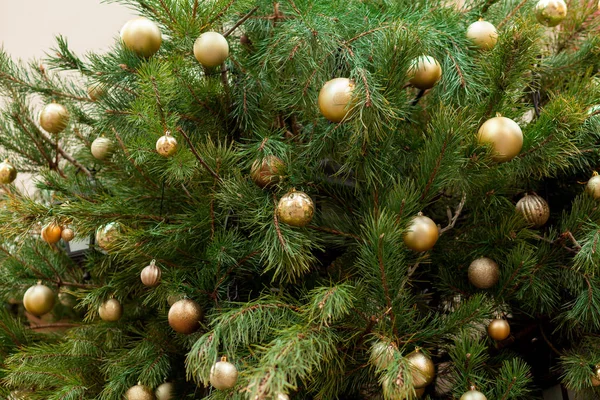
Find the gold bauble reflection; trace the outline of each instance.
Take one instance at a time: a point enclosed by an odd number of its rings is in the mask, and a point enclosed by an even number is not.
[[[46,131],[53,134],[57,134],[63,131],[67,127],[69,120],[70,116],[68,111],[63,105],[55,103],[50,103],[45,106],[40,114],[39,119],[40,126]]]
[[[0,163],[0,184],[10,184],[16,179],[17,175],[17,169],[7,160]]]
[[[39,283],[30,287],[25,293],[23,299],[23,305],[28,312],[36,316],[41,316],[51,311],[55,303],[55,293],[48,287]]]
[[[592,386],[595,387],[599,387],[600,385],[600,365],[596,365],[594,369],[594,372],[591,380],[592,382]]]
[[[212,386],[216,389],[220,390],[224,390],[232,388],[235,386],[237,380],[238,374],[237,368],[231,363],[227,361],[224,356],[221,360],[216,363],[211,367],[209,379]]]
[[[164,135],[159,138],[156,143],[156,150],[161,156],[165,157],[169,157],[175,154],[178,148],[178,144],[176,139],[171,135],[168,130]]]
[[[498,162],[505,162],[511,160],[520,153],[523,145],[523,135],[521,129],[517,123],[510,119],[502,116],[497,116],[486,121],[480,128],[478,132],[478,142],[483,145],[486,144],[491,146],[492,150],[492,159]]]
[[[352,100],[352,96],[355,85],[349,78],[335,78],[325,83],[319,92],[318,101],[318,107],[323,116],[333,123],[338,123],[345,119],[350,111]]]
[[[99,306],[98,311],[100,317],[103,321],[112,322],[118,321],[122,317],[123,311],[122,305],[117,299],[111,298],[103,303],[103,304]]]
[[[200,305],[193,301],[188,299],[183,299],[174,303],[170,308],[168,315],[168,322],[172,329],[179,333],[190,334],[198,330],[200,326],[200,321],[203,317],[203,311]]]
[[[151,389],[145,386],[138,383],[138,385],[136,385],[127,390],[126,395],[125,394],[127,400],[155,400],[155,396]]]
[[[493,287],[498,282],[500,274],[498,264],[494,261],[486,257],[482,257],[473,261],[468,268],[468,280],[476,287],[482,289],[487,289]]]
[[[175,386],[173,383],[169,382],[165,382],[157,387],[155,391],[156,400],[171,400],[175,399]]]
[[[273,155],[270,155],[263,158],[261,162],[256,159],[252,165],[250,174],[251,178],[256,185],[262,188],[265,188],[277,183],[280,179],[285,167],[284,162],[279,158]]]
[[[482,393],[476,390],[473,389],[468,391],[461,396],[460,400],[487,400],[486,396]]]
[[[434,221],[427,217],[422,215],[418,215],[412,219],[411,223],[403,237],[404,242],[407,247],[415,251],[426,251],[433,248],[439,237],[439,230]]]
[[[535,14],[538,21],[542,24],[549,27],[554,27],[561,23],[565,19],[567,15],[567,6],[564,0],[540,0],[537,4],[535,8]]]
[[[43,240],[50,244],[54,244],[60,242],[62,232],[62,228],[58,224],[54,223],[50,223],[43,227],[41,232],[41,236]]]
[[[229,54],[229,46],[225,37],[219,33],[215,32],[205,32],[198,37],[195,42],[193,48],[194,55],[199,63],[206,67],[215,67],[223,63],[227,58]]]
[[[99,137],[92,142],[90,150],[92,154],[96,159],[101,160],[105,160],[111,156],[114,149],[114,144],[110,139],[103,137]]]
[[[490,322],[488,329],[488,335],[493,339],[497,341],[502,341],[509,337],[510,333],[510,325],[506,320],[502,319],[495,319]]]
[[[419,350],[415,350],[415,351],[406,356],[407,361],[409,362],[412,376],[412,382],[415,389],[420,389],[430,385],[435,376],[435,365],[431,359]]]
[[[140,278],[142,282],[145,286],[151,287],[155,287],[159,285],[161,278],[162,273],[160,269],[156,264],[154,259],[150,264],[143,269],[140,274]]]
[[[91,100],[96,101],[100,98],[105,95],[106,91],[104,85],[100,83],[95,83],[88,86],[87,90],[88,96],[89,96]]]
[[[484,20],[480,20],[471,24],[468,28],[466,35],[468,39],[472,42],[474,46],[482,50],[489,50],[495,47],[498,37],[498,33],[494,25]]]
[[[429,89],[435,86],[441,78],[442,74],[442,69],[438,61],[433,57],[424,55],[413,60],[412,64],[408,71],[408,75],[410,76],[410,82],[412,86],[424,90]]]
[[[310,196],[303,192],[294,190],[282,197],[279,202],[276,210],[279,221],[295,227],[304,227],[310,223],[314,214],[314,204]]]
[[[536,228],[543,226],[548,221],[550,214],[549,204],[540,196],[534,193],[532,194],[527,194],[516,203],[516,211],[522,215],[526,222]]]
[[[103,250],[106,251],[112,250],[114,244],[119,235],[119,224],[115,222],[112,222],[98,228],[96,232],[95,239],[96,244]]]
[[[61,232],[61,238],[66,242],[70,242],[75,236],[75,232],[70,228],[63,228]]]
[[[158,51],[162,42],[162,37],[160,29],[155,23],[144,17],[139,17],[130,20],[123,26],[120,33],[121,39],[126,47],[138,55],[144,57],[150,57]]]
[[[600,174],[599,176],[596,172],[588,182],[586,186],[586,192],[590,195],[595,199],[600,199]]]

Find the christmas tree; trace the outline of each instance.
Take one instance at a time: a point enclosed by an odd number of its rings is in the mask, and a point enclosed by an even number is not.
[[[559,383],[588,399],[600,395],[600,179],[595,171],[600,164],[600,80],[600,13],[596,0],[470,0],[458,3],[446,0],[281,0],[119,0],[141,14],[124,26],[111,49],[103,54],[74,55],[63,36],[44,61],[23,64],[0,52],[1,123],[2,136],[0,243],[0,396],[13,399],[383,399],[541,399],[543,389]],[[32,198],[11,185],[18,172],[34,172],[38,191]]]

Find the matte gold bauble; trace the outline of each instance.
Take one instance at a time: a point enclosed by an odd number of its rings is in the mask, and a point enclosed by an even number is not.
[[[510,333],[510,325],[506,320],[502,319],[495,319],[490,322],[488,329],[488,335],[493,339],[497,341],[502,341],[509,337]]]
[[[51,289],[39,283],[30,287],[25,293],[23,299],[23,305],[28,312],[36,316],[41,316],[51,311],[55,303],[55,294]]]
[[[215,67],[223,63],[227,58],[229,54],[229,46],[225,37],[219,33],[215,32],[205,32],[198,37],[195,42],[193,48],[194,55],[199,63],[206,67]]]
[[[310,223],[314,214],[314,204],[310,196],[303,192],[293,190],[281,198],[277,206],[276,210],[279,221],[295,227],[304,227]]]
[[[434,221],[427,217],[422,215],[418,215],[412,219],[411,223],[404,235],[403,238],[405,245],[412,250],[421,252],[429,250],[433,248],[439,237],[439,230]]]
[[[270,155],[263,158],[262,161],[257,160],[256,159],[252,165],[250,174],[251,178],[256,185],[262,188],[265,188],[277,183],[280,179],[285,167],[284,162],[279,158],[273,155]]]
[[[140,17],[129,20],[120,31],[121,39],[126,47],[138,55],[144,57],[150,57],[158,51],[162,42],[162,36],[159,27],[153,22],[146,18]]]
[[[535,14],[538,21],[542,24],[549,27],[554,27],[561,23],[565,19],[567,15],[567,6],[564,0],[540,0],[537,4],[535,8]]]
[[[17,174],[17,169],[7,160],[6,160],[0,163],[0,183],[3,184],[9,184],[13,182],[16,178]]]
[[[442,74],[442,69],[438,61],[433,57],[424,55],[413,60],[412,64],[408,71],[408,75],[410,76],[410,82],[412,86],[424,90],[429,89],[435,86],[441,78]]]
[[[105,302],[98,308],[98,312],[100,317],[103,321],[112,322],[118,321],[122,316],[123,312],[123,308],[121,304],[117,299],[111,298]]]
[[[171,400],[175,399],[175,387],[173,383],[169,382],[166,382],[162,384],[158,386],[158,387],[155,391],[156,400]]]
[[[91,100],[96,101],[100,98],[105,95],[106,91],[104,87],[101,83],[95,83],[88,86],[87,90],[88,96],[89,96]]]
[[[596,172],[594,172],[594,174],[587,183],[586,188],[587,193],[591,195],[594,199],[600,199],[600,175]]]
[[[96,232],[95,239],[96,244],[103,250],[107,251],[111,250],[115,242],[119,235],[119,227],[118,223],[112,222],[98,228]]]
[[[494,261],[486,257],[482,257],[473,261],[468,268],[468,280],[476,287],[482,289],[487,289],[493,287],[498,282],[500,274],[498,264]]]
[[[136,385],[127,390],[126,395],[126,400],[155,400],[155,396],[151,389],[145,386],[138,383],[138,385]]]
[[[592,386],[595,387],[599,387],[600,385],[600,365],[596,365],[594,369],[594,373],[593,373],[591,381],[592,381]]]
[[[529,224],[536,228],[543,226],[549,218],[550,214],[548,203],[540,196],[534,193],[532,194],[527,194],[517,202],[516,207],[517,212],[521,214],[528,224]]]
[[[159,138],[156,143],[156,150],[161,156],[165,157],[169,157],[175,154],[178,148],[177,140],[173,137],[169,131],[166,131],[164,135]]]
[[[355,85],[349,78],[335,78],[325,83],[319,92],[318,101],[318,107],[323,116],[333,123],[338,123],[345,119],[350,111],[352,100],[352,96],[355,86]]]
[[[474,389],[468,391],[461,396],[460,400],[487,400],[486,396],[482,393]]]
[[[494,25],[488,22],[483,20],[478,21],[473,23],[468,27],[466,35],[468,39],[472,42],[475,47],[482,50],[490,50],[495,47],[498,37],[498,33]]]
[[[497,116],[486,121],[480,128],[478,132],[478,142],[483,145],[489,145],[492,149],[492,159],[498,162],[505,162],[511,160],[520,153],[523,145],[523,135],[521,129],[517,123],[510,119],[502,116]]]
[[[73,229],[69,228],[63,228],[61,232],[61,238],[66,242],[70,242],[75,236]]]
[[[435,376],[435,366],[432,360],[418,349],[406,356],[411,370],[413,387],[416,389],[421,389],[431,384]]]
[[[185,334],[190,334],[198,330],[200,326],[200,322],[203,317],[203,311],[200,305],[193,301],[188,299],[182,299],[173,304],[169,310],[168,317],[169,325],[177,332]]]
[[[152,287],[156,287],[160,282],[162,274],[160,268],[156,265],[155,260],[152,260],[151,263],[142,270],[140,276],[142,282],[145,286]]]
[[[60,242],[62,232],[62,228],[57,224],[54,223],[50,223],[43,227],[41,232],[41,236],[43,240],[50,244],[54,244]]]
[[[216,389],[220,390],[224,390],[232,388],[235,386],[237,380],[238,374],[237,368],[232,363],[228,362],[226,357],[222,357],[221,360],[216,363],[211,367],[209,380],[212,386]]]
[[[70,116],[68,111],[63,105],[55,103],[50,103],[45,106],[40,114],[39,121],[41,127],[46,131],[53,134],[57,134],[63,131],[67,127],[69,120]]]
[[[94,157],[99,160],[103,160],[108,158],[111,156],[114,149],[114,144],[110,139],[103,137],[99,137],[94,140],[91,145],[91,152]]]

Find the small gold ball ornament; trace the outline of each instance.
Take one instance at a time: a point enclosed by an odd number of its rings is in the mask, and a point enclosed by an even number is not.
[[[200,326],[200,321],[203,317],[203,311],[200,305],[193,301],[188,299],[182,299],[173,304],[169,310],[168,317],[169,324],[177,333],[190,334],[198,330]]]
[[[126,47],[141,57],[150,57],[158,51],[162,42],[162,37],[160,29],[155,23],[144,17],[139,17],[130,20],[123,26],[120,33],[121,39]]]
[[[155,391],[155,394],[156,400],[171,400],[175,399],[175,387],[173,383],[169,382],[165,382],[157,387]]]
[[[352,96],[355,86],[354,82],[347,78],[335,78],[325,83],[319,92],[318,101],[318,107],[323,116],[333,123],[338,123],[344,120],[349,114],[352,103]]]
[[[121,304],[117,299],[111,298],[103,303],[103,304],[99,306],[98,311],[100,318],[104,321],[111,322],[115,322],[119,320],[122,316],[123,312],[123,308]]]
[[[592,376],[591,382],[593,387],[599,387],[600,385],[600,365],[596,365],[594,369],[594,372]]]
[[[410,82],[412,86],[424,90],[433,88],[441,78],[442,74],[442,69],[438,61],[432,56],[423,55],[413,60],[412,64],[408,71],[408,75],[410,76]]]
[[[51,311],[55,303],[55,293],[48,287],[40,283],[30,287],[25,293],[23,299],[23,305],[28,312],[36,316],[41,316]]]
[[[41,112],[39,118],[39,122],[41,127],[46,131],[53,134],[57,134],[63,131],[67,127],[70,117],[68,110],[63,106],[63,105],[56,103],[50,103],[45,106]]]
[[[61,232],[61,236],[62,240],[66,242],[70,242],[75,236],[73,229],[69,228],[63,228]]]
[[[91,152],[94,157],[99,160],[105,160],[111,156],[114,149],[114,144],[110,139],[103,137],[99,137],[94,140],[91,145]]]
[[[270,155],[263,158],[262,161],[257,160],[256,159],[252,165],[250,174],[251,178],[256,185],[262,188],[266,188],[278,182],[285,167],[284,163],[280,158],[273,155]]]
[[[206,67],[215,67],[223,63],[227,58],[229,54],[229,46],[225,37],[219,33],[215,32],[205,32],[198,37],[195,42],[193,48],[194,55],[199,63]]]
[[[91,100],[96,101],[105,95],[106,91],[104,86],[100,83],[95,83],[88,86],[87,91],[88,95]]]
[[[134,386],[127,390],[126,395],[125,394],[127,400],[155,400],[155,396],[151,389],[143,385],[138,382],[138,384]]]
[[[0,184],[9,184],[13,182],[16,178],[17,174],[17,170],[8,160],[4,160],[4,161],[0,163]]]
[[[279,221],[295,227],[304,227],[310,223],[314,214],[314,204],[310,196],[303,192],[293,190],[281,198],[277,206],[276,210]]]
[[[547,202],[540,196],[534,193],[532,194],[527,194],[516,203],[516,211],[522,215],[526,222],[536,228],[543,226],[549,218],[550,214],[550,210]]]
[[[567,6],[564,0],[540,0],[535,7],[535,14],[538,21],[542,24],[549,27],[554,27],[561,23],[565,19],[567,15]]]
[[[156,143],[156,150],[161,156],[166,157],[170,157],[175,154],[178,148],[178,144],[176,139],[171,135],[170,131],[166,131],[164,135],[159,138]]]
[[[410,365],[413,387],[416,389],[424,388],[433,382],[435,375],[435,366],[432,360],[417,348],[417,349],[405,357]]]
[[[474,286],[480,289],[487,289],[493,287],[498,282],[500,274],[498,264],[490,258],[482,257],[473,261],[468,268],[468,279]]]
[[[50,244],[55,244],[59,242],[61,238],[62,230],[61,226],[55,223],[50,223],[43,227],[41,232],[41,236],[43,240]]]
[[[98,228],[96,232],[95,239],[96,244],[103,250],[107,251],[111,250],[115,242],[119,235],[119,224],[114,222],[105,225]]]
[[[591,177],[586,186],[586,192],[592,196],[596,200],[600,199],[600,175],[596,172],[595,171],[592,177]]]
[[[502,319],[495,319],[490,322],[488,329],[488,335],[493,339],[497,341],[502,341],[509,337],[510,333],[510,325],[506,320]]]
[[[468,391],[461,396],[460,400],[487,400],[486,396],[482,393],[473,388],[470,388],[472,389]]]
[[[419,213],[419,215],[413,218],[410,225],[404,235],[403,240],[406,246],[412,250],[421,252],[429,250],[433,248],[439,237],[439,229],[433,220]]]
[[[472,42],[474,46],[481,50],[490,50],[494,48],[497,42],[498,37],[498,33],[496,29],[493,24],[483,20],[478,21],[473,23],[468,27],[466,35],[468,39]]]
[[[237,368],[232,363],[228,362],[226,357],[222,357],[221,360],[216,363],[211,367],[209,379],[212,386],[216,389],[220,390],[224,390],[232,388],[235,386],[237,380],[238,374]]]
[[[152,259],[151,263],[142,270],[140,276],[142,282],[145,286],[152,287],[156,287],[160,282],[162,274],[160,268],[156,265],[156,261]]]
[[[287,394],[279,393],[276,398],[276,400],[290,400],[289,396]]]
[[[492,150],[492,157],[494,161],[501,162],[509,161],[519,154],[523,145],[523,135],[521,129],[518,124],[511,119],[501,116],[497,116],[486,121],[480,128],[478,132],[478,142],[483,145],[486,144],[491,146]]]

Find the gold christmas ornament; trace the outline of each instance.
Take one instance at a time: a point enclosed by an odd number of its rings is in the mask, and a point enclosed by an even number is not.
[[[504,162],[509,161],[519,154],[523,145],[523,135],[521,129],[517,123],[510,119],[502,116],[497,116],[486,121],[480,128],[478,132],[478,142],[483,145],[489,145],[492,149],[492,159],[498,162]]]
[[[100,318],[104,321],[111,322],[115,322],[119,320],[122,316],[123,312],[123,308],[121,304],[117,299],[111,298],[103,303],[103,304],[99,306],[98,311]]]
[[[487,289],[493,287],[498,282],[500,274],[498,264],[489,258],[485,257],[481,257],[473,261],[468,268],[468,279],[474,286],[480,289]]]
[[[436,85],[441,78],[442,74],[442,69],[438,61],[433,57],[424,55],[413,60],[412,64],[408,71],[408,75],[410,78],[411,85],[417,88],[424,90],[432,88]]]
[[[354,82],[347,78],[335,78],[325,83],[319,92],[318,101],[318,107],[323,116],[333,123],[338,123],[345,119],[348,115],[352,106],[352,96],[355,86]]]
[[[159,386],[158,387],[155,391],[155,394],[156,400],[171,400],[175,399],[175,387],[173,383],[169,382],[165,382]]]
[[[205,67],[215,67],[223,63],[227,58],[229,54],[229,46],[225,37],[219,33],[215,32],[205,32],[198,37],[195,42],[193,48],[194,55],[198,62]]]
[[[23,305],[28,312],[36,316],[41,316],[51,311],[55,303],[55,294],[51,289],[39,283],[30,287],[25,293],[23,299]]]
[[[61,238],[62,228],[58,224],[54,223],[50,223],[42,228],[41,235],[42,239],[48,243],[53,244],[58,243]]]
[[[164,135],[159,138],[156,143],[156,150],[161,156],[165,157],[169,157],[175,154],[178,148],[178,144],[176,139],[171,135],[170,131],[167,130]]]
[[[252,165],[250,174],[251,178],[256,185],[262,188],[268,187],[279,182],[285,166],[284,162],[279,158],[273,155],[270,155],[263,158],[261,162],[256,159]]]
[[[161,277],[161,270],[156,264],[155,260],[152,260],[151,263],[142,270],[140,276],[142,282],[145,286],[152,287],[156,287],[160,283]]]
[[[289,396],[287,394],[279,393],[276,398],[276,400],[290,400]]]
[[[468,391],[461,396],[460,400],[487,400],[486,396],[482,393],[472,388],[472,389]]]
[[[279,221],[295,227],[304,227],[310,223],[314,214],[314,204],[310,196],[303,192],[293,190],[281,198],[277,206],[276,210]]]
[[[599,387],[600,385],[600,365],[596,365],[594,369],[594,373],[593,373],[591,381],[592,381],[592,386],[595,387]]]
[[[114,144],[110,139],[103,137],[99,137],[94,140],[91,145],[91,152],[94,157],[99,160],[103,160],[108,158],[111,156],[114,149]]]
[[[0,163],[0,184],[9,184],[13,182],[16,178],[17,174],[17,170],[8,160],[4,160],[4,161]]]
[[[493,319],[488,326],[488,335],[493,339],[497,341],[502,341],[509,337],[510,333],[510,325],[506,320],[502,319]]]
[[[96,244],[104,251],[109,251],[113,246],[115,242],[119,235],[119,227],[118,223],[112,222],[98,228],[96,232],[95,239]]]
[[[63,106],[63,105],[56,103],[50,103],[45,106],[41,112],[39,118],[39,122],[41,127],[46,131],[53,134],[57,134],[63,131],[67,127],[70,117],[68,110]]]
[[[522,215],[526,222],[536,228],[543,226],[549,218],[550,214],[548,203],[540,196],[534,193],[532,194],[527,194],[516,203],[516,211]]]
[[[542,24],[549,27],[554,27],[561,23],[565,19],[567,15],[567,6],[564,0],[540,0],[537,4],[535,8],[535,14],[538,21]]]
[[[237,380],[238,374],[237,368],[232,363],[228,362],[226,357],[222,357],[221,360],[216,363],[211,367],[209,380],[212,386],[216,389],[220,390],[224,390],[232,388],[235,386]]]
[[[105,95],[106,91],[104,87],[105,86],[100,83],[95,83],[88,86],[87,91],[88,95],[91,100],[96,101]]]
[[[600,199],[600,175],[596,172],[595,171],[592,177],[591,177],[586,186],[586,190],[588,194],[589,194],[595,199]]]
[[[413,387],[416,389],[424,388],[433,382],[435,374],[435,366],[432,360],[418,349],[417,349],[407,356],[406,357],[411,369]]]
[[[61,238],[66,242],[70,242],[75,236],[73,229],[69,228],[63,228],[61,232]]]
[[[182,299],[173,304],[169,310],[168,317],[169,324],[177,333],[190,334],[198,330],[200,326],[200,321],[203,317],[203,311],[200,305],[193,301],[188,299]]]
[[[139,383],[127,390],[126,395],[125,394],[127,400],[155,400],[155,396],[151,389]]]
[[[162,36],[159,27],[153,22],[146,18],[139,17],[130,20],[123,26],[120,33],[121,39],[126,47],[141,57],[150,57],[158,51],[162,42]]]
[[[494,48],[497,42],[498,33],[494,25],[488,22],[483,20],[478,21],[473,23],[468,27],[466,35],[468,39],[472,42],[475,47],[482,50],[490,50]]]
[[[371,359],[379,369],[386,369],[394,360],[394,353],[395,351],[393,346],[384,342],[380,341],[374,344],[371,349]]]
[[[413,218],[410,225],[404,235],[403,240],[406,246],[412,250],[421,252],[429,250],[433,248],[439,237],[439,229],[433,220],[419,213],[419,215]]]

